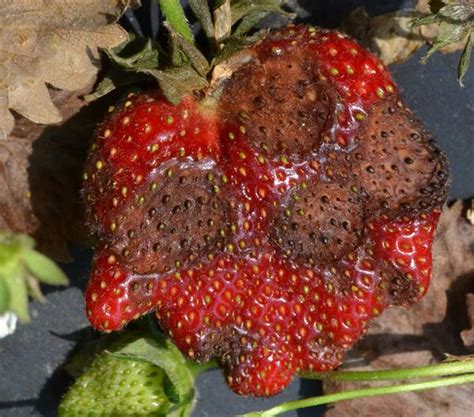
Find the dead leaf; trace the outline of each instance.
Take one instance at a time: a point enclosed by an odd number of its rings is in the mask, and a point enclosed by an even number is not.
[[[466,298],[467,308],[468,313],[471,327],[469,330],[466,330],[461,333],[461,337],[466,347],[470,350],[474,352],[474,294],[468,294]]]
[[[377,16],[370,18],[368,14],[363,7],[359,7],[352,12],[343,24],[342,29],[358,40],[366,47],[373,51],[387,65],[404,62],[413,54],[425,43],[425,39],[421,36],[419,28],[411,28],[410,23],[413,18],[419,17],[419,13],[412,10],[401,11]]]
[[[40,250],[56,260],[69,260],[67,241],[87,243],[88,235],[84,225],[82,201],[80,193],[83,165],[92,134],[105,113],[107,108],[117,97],[112,96],[94,103],[86,102],[81,96],[91,91],[91,86],[78,92],[52,91],[52,98],[55,106],[59,108],[66,121],[59,126],[42,126],[20,117],[11,135],[5,140],[0,142],[0,229],[6,229],[14,232],[33,234]]]
[[[388,309],[372,326],[368,334],[351,353],[346,362],[344,368],[363,370],[376,370],[418,366],[440,361],[446,353],[462,356],[469,353],[460,337],[461,332],[469,327],[465,301],[466,294],[474,292],[474,227],[468,223],[464,216],[466,207],[462,201],[458,201],[450,208],[445,210],[442,216],[433,250],[434,262],[434,275],[429,292],[419,304],[409,309],[397,308]],[[347,417],[356,415],[362,417],[385,415],[392,417],[412,416],[427,417],[443,416],[456,417],[465,417],[472,414],[472,398],[474,398],[474,386],[466,385],[453,388],[445,388],[427,391],[349,401],[338,403],[327,412],[327,417]],[[371,384],[325,383],[325,392],[331,392],[366,387]]]
[[[95,78],[99,68],[98,49],[104,47],[114,47],[128,39],[127,33],[115,22],[132,0],[0,0],[0,91],[0,140],[6,138],[13,128],[14,119],[9,109],[16,111],[34,122],[46,124],[57,123],[62,120],[62,116],[51,100],[47,84],[57,88],[72,91],[83,88],[91,83]],[[135,0],[133,4],[139,3]]]

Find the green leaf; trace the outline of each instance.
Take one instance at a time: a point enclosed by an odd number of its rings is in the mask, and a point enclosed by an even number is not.
[[[44,302],[46,301],[41,291],[39,282],[36,278],[31,275],[27,273],[25,275],[25,279],[27,286],[28,295],[37,301]]]
[[[6,283],[1,274],[0,275],[0,315],[1,315],[8,311],[10,304],[10,299],[9,288]]]
[[[430,15],[424,17],[418,18],[411,21],[410,24],[412,27],[416,27],[424,25],[428,25],[439,21],[441,19],[436,15]]]
[[[207,0],[187,0],[194,14],[200,23],[207,37],[210,39],[214,38],[214,27],[213,23],[212,18]]]
[[[470,64],[473,46],[474,40],[473,42],[474,33],[472,30],[469,36],[464,49],[462,53],[458,68],[458,80],[459,84],[463,87],[463,80],[469,68]]]
[[[200,90],[208,85],[207,80],[200,75],[189,65],[185,65],[185,66],[163,70],[143,70],[142,72],[146,73],[152,76],[157,80],[162,91],[166,98],[173,104],[178,104],[181,100],[183,96],[194,90]]]
[[[40,281],[52,285],[67,285],[68,281],[65,274],[55,263],[45,256],[34,250],[30,249],[23,252],[22,258],[28,270]]]
[[[176,44],[180,49],[189,59],[191,65],[198,73],[204,77],[206,76],[209,70],[209,64],[204,56],[198,48],[194,44],[190,43],[170,26],[169,24],[165,22],[165,26],[168,30],[170,32],[170,36],[174,39]]]
[[[425,63],[429,58],[434,53],[438,51],[448,45],[454,43],[462,41],[466,37],[470,31],[470,24],[449,23],[444,21],[440,24],[438,34],[431,47],[426,55],[421,61]]]
[[[467,4],[450,4],[440,9],[438,13],[439,15],[454,21],[463,22],[468,20],[473,17],[474,10],[474,6]]]
[[[194,43],[194,39],[189,25],[187,21],[182,7],[179,0],[158,0],[161,10],[164,16],[169,23],[174,29],[177,32],[186,39],[189,43]]]
[[[8,309],[17,315],[20,320],[25,323],[30,321],[30,317],[28,309],[28,296],[26,283],[24,277],[24,271],[23,266],[19,263],[14,263],[7,270],[3,270],[2,273],[5,285],[8,287],[8,292],[10,296],[10,301]]]
[[[23,250],[34,247],[34,242],[32,238],[26,235],[21,235],[15,234],[8,232],[0,231],[0,270],[4,267],[13,262],[17,262]]]

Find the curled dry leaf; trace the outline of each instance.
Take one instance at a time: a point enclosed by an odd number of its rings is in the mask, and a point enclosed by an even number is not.
[[[14,110],[34,122],[46,124],[56,123],[62,121],[62,116],[51,100],[47,84],[57,88],[71,91],[83,88],[94,80],[98,70],[98,48],[116,46],[128,38],[127,33],[115,22],[127,6],[139,4],[137,1],[127,0],[14,0],[0,0],[0,140],[6,138],[14,127],[14,118],[9,109]]]
[[[57,260],[69,260],[67,241],[84,242],[87,238],[87,233],[84,228],[80,193],[82,169],[90,138],[97,124],[103,115],[108,102],[95,103],[89,104],[79,96],[91,91],[90,87],[73,93],[65,91],[52,91],[52,100],[55,106],[60,109],[66,121],[59,126],[42,126],[20,117],[11,135],[5,140],[0,142],[0,230],[10,230],[16,233],[25,233],[34,235],[39,250]]]
[[[466,206],[462,201],[458,201],[442,215],[433,251],[434,259],[434,276],[432,282],[432,287],[421,303],[409,309],[393,308],[386,311],[352,353],[344,368],[358,370],[376,370],[418,366],[440,361],[446,352],[453,355],[464,355],[469,353],[461,338],[461,332],[470,326],[465,300],[466,294],[474,292],[474,226],[468,223],[465,217]],[[347,417],[356,415],[360,417],[371,417],[377,415],[385,415],[393,417],[414,416],[433,417],[437,416],[464,417],[472,414],[472,398],[474,398],[474,388],[473,384],[456,387],[455,389],[445,388],[428,391],[407,393],[394,396],[355,400],[338,403],[327,412],[327,417]],[[325,392],[331,392],[370,386],[370,383],[325,382]],[[463,333],[463,335],[472,335],[472,331]],[[472,294],[470,300],[472,320]]]
[[[342,29],[357,39],[368,48],[378,55],[383,62],[387,65],[404,62],[413,54],[425,43],[425,39],[421,34],[421,29],[409,26],[412,19],[421,15],[417,12],[412,10],[401,11],[377,16],[371,18],[362,6],[352,12],[344,22]]]

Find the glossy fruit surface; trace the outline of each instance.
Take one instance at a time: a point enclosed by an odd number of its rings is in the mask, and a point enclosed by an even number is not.
[[[297,371],[334,369],[342,362],[343,354],[364,334],[368,321],[380,314],[386,306],[414,304],[427,290],[431,274],[431,246],[440,210],[446,196],[447,162],[429,134],[403,103],[387,69],[373,56],[342,34],[301,26],[293,26],[271,33],[224,64],[224,75],[214,83],[214,89],[198,96],[188,95],[177,107],[167,103],[157,91],[133,96],[111,114],[98,131],[86,166],[84,188],[90,226],[103,242],[97,252],[86,298],[88,316],[93,326],[102,331],[118,330],[131,320],[154,309],[161,324],[185,355],[198,360],[219,359],[230,387],[240,394],[267,396],[282,391]]]

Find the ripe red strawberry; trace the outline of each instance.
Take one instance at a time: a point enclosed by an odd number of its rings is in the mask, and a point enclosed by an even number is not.
[[[195,97],[190,94],[176,107],[154,92],[134,96],[111,115],[99,129],[86,166],[84,186],[90,224],[103,243],[97,254],[86,298],[89,320],[101,331],[119,330],[129,321],[154,309],[159,321],[183,352],[201,362],[215,356],[223,367],[230,388],[241,394],[268,396],[281,391],[298,371],[333,369],[341,363],[344,354],[364,333],[368,322],[390,305],[413,304],[427,291],[431,273],[430,247],[441,207],[446,197],[447,161],[432,139],[402,101],[385,67],[377,59],[341,33],[293,26],[269,34],[253,46],[245,49],[224,64],[224,77],[213,81],[213,88]]]

